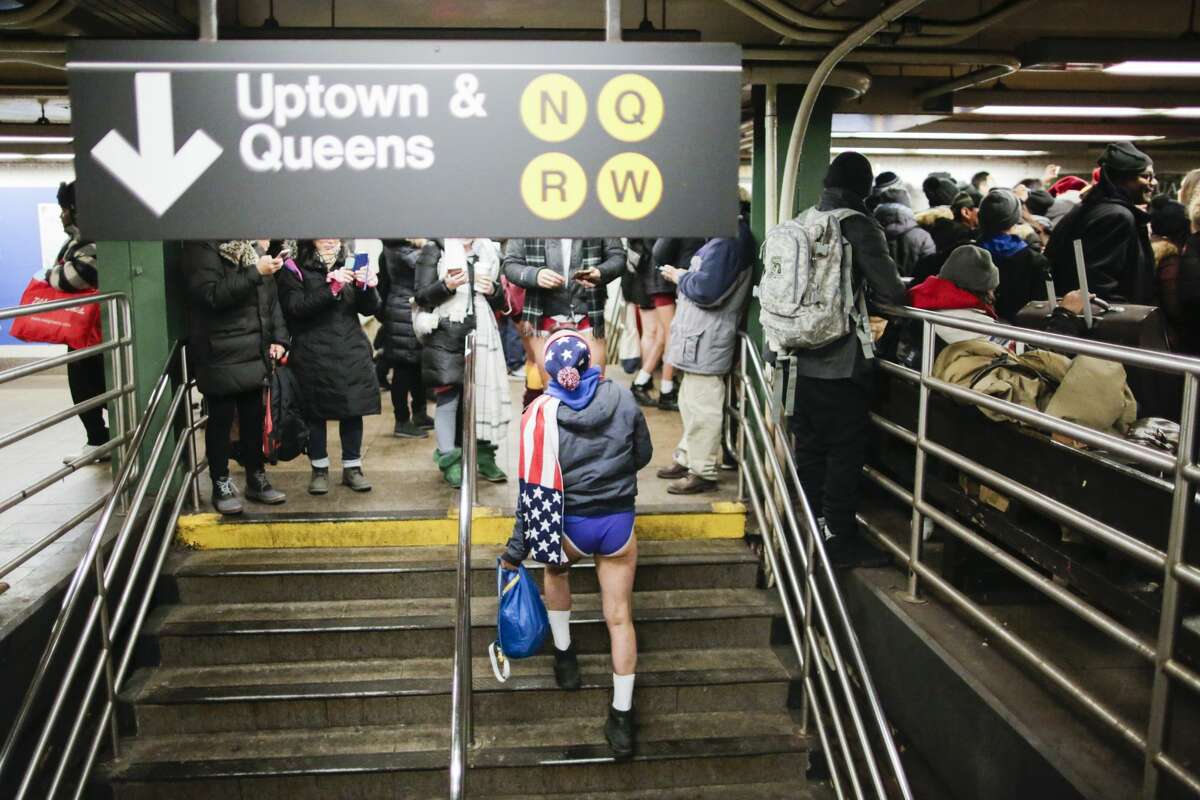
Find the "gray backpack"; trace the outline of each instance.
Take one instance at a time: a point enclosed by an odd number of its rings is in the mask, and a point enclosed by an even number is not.
[[[841,231],[842,220],[862,213],[852,209],[819,210],[813,206],[796,218],[776,225],[767,233],[762,248],[764,271],[759,288],[761,323],[768,339],[774,348],[786,351],[816,349],[839,339],[866,324],[865,301],[861,294],[856,299],[851,280],[852,251]]]

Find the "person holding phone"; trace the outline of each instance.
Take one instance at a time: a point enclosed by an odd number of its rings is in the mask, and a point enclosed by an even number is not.
[[[545,337],[559,328],[577,329],[591,345],[593,362],[603,372],[606,357],[604,315],[608,283],[620,277],[626,266],[626,249],[619,238],[557,239],[514,239],[507,240],[504,258],[504,274],[508,280],[526,290],[521,326],[523,334],[540,337],[534,349],[544,386],[549,382],[544,360]]]
[[[267,240],[218,242],[187,242],[182,253],[189,294],[189,348],[198,387],[208,406],[209,421],[205,430],[206,451],[212,483],[212,504],[220,514],[238,514],[244,509],[236,486],[229,475],[230,439],[235,413],[239,422],[241,449],[240,458],[246,469],[245,498],[270,505],[284,502],[287,496],[270,484],[265,471],[261,446],[264,408],[261,392],[273,362],[283,357],[290,339],[278,302],[274,275],[281,269],[284,259],[267,255]]]
[[[366,492],[372,488],[362,470],[363,416],[381,413],[380,392],[372,356],[372,346],[360,324],[358,315],[373,316],[380,308],[377,274],[364,257],[357,259],[341,239],[300,240],[296,246],[295,270],[289,266],[278,274],[280,304],[293,337],[289,363],[297,377],[310,430],[309,455],[312,471],[308,488],[309,494],[320,495],[328,493],[330,461],[327,448],[327,422],[338,420],[341,445],[342,483],[356,492]]]
[[[499,247],[488,238],[444,239],[440,250],[417,259],[415,300],[423,312],[418,314],[413,326],[424,340],[421,352],[422,376],[426,386],[432,388],[436,398],[434,429],[437,444],[434,459],[449,486],[459,488],[462,480],[461,423],[465,359],[463,346],[470,331],[475,329],[475,409],[478,475],[491,482],[504,482],[508,478],[497,462],[498,443],[506,439],[511,415],[510,390],[502,342],[494,312],[504,309],[505,296],[500,280]]]

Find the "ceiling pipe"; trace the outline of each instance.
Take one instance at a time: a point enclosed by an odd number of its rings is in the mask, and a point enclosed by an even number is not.
[[[919,101],[924,102],[951,93],[976,86],[991,80],[1001,79],[1015,73],[1017,69],[1005,64],[985,67],[968,73],[962,76],[929,87],[916,93],[915,98]]]
[[[1015,71],[1021,68],[1021,61],[1011,54],[997,51],[943,50],[936,51],[872,48],[868,49],[858,49],[846,55],[842,60],[849,63],[864,64],[883,64],[941,66],[1006,66]],[[821,48],[776,47],[747,47],[743,49],[743,61],[796,61],[817,63],[827,55],[828,51]]]
[[[219,22],[217,4],[216,0],[198,0],[197,7],[199,30],[198,41],[215,44],[218,38]]]
[[[45,11],[32,18],[25,16],[19,18],[24,21],[17,21],[19,17],[12,17],[0,16],[0,28],[29,29],[41,28],[58,22],[74,10],[75,6],[75,0],[57,0],[56,4],[45,7]],[[31,11],[35,6],[30,6],[20,12]],[[10,9],[6,14],[16,14],[21,13]]]
[[[747,0],[724,0],[728,5],[767,28],[789,39],[800,42],[812,44],[836,44],[841,38],[841,34],[836,32],[829,32],[805,30],[801,28],[780,20],[765,11],[754,3]]]
[[[914,32],[905,34],[905,24],[891,22],[876,33],[897,33],[896,44],[902,46],[938,46],[955,44],[972,37],[988,27],[1032,6],[1037,0],[1014,0],[1008,4],[971,19],[957,22],[941,22],[913,21]],[[805,28],[820,31],[847,32],[862,24],[861,19],[821,17],[797,10],[782,0],[725,0],[735,7],[773,30],[798,41],[817,41],[810,38],[799,38],[770,22],[776,18],[793,31],[803,32]],[[752,6],[757,13],[750,14],[744,6]]]
[[[38,18],[51,11],[63,0],[36,0],[32,4],[19,8],[0,11],[0,27],[14,27],[23,26],[33,22]]]
[[[781,186],[778,222],[794,216],[795,191],[798,172],[800,147],[805,135],[819,94],[829,76],[840,61],[890,23],[923,4],[926,0],[899,0],[852,32],[823,58],[817,67],[812,80],[806,87],[789,140]]]
[[[65,71],[65,54],[42,54],[8,53],[0,51],[0,64],[17,63]]]

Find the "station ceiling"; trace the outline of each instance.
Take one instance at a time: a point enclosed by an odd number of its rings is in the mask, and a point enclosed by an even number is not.
[[[930,0],[846,59],[832,82],[848,88],[835,123],[840,145],[861,147],[1016,148],[1030,144],[993,138],[1004,134],[1042,135],[1038,147],[1058,155],[1084,156],[1101,146],[1097,141],[1066,141],[1076,136],[1145,136],[1144,149],[1181,161],[1200,162],[1200,72],[1178,77],[1124,75],[1104,70],[1122,62],[1200,61],[1200,0]],[[602,39],[604,0],[222,0],[219,5],[222,38],[467,38]],[[194,37],[196,30],[195,0],[0,0],[0,133],[44,116],[53,124],[70,121],[60,45],[72,37],[139,38]],[[821,56],[853,26],[885,7],[877,0],[623,0],[621,17],[628,38],[737,43],[746,48],[747,82],[803,83]],[[28,16],[40,8],[43,15],[31,24],[12,24],[12,14]]]

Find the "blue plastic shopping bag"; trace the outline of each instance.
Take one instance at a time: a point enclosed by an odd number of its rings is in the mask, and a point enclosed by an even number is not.
[[[526,658],[539,652],[549,630],[548,615],[537,587],[522,565],[515,573],[504,568],[497,559],[497,588],[499,599],[497,623],[497,639],[488,648],[493,671],[500,682],[506,681],[510,673],[509,659]]]

